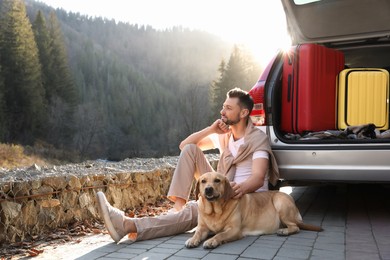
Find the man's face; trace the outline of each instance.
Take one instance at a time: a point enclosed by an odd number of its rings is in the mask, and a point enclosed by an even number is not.
[[[227,98],[224,103],[221,111],[220,112],[222,121],[226,124],[229,125],[234,125],[240,122],[241,117],[240,119],[241,108],[238,103],[239,103],[239,99],[237,98]]]

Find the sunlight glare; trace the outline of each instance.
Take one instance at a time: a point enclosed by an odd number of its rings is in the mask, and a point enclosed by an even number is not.
[[[293,189],[292,188],[291,186],[284,186],[286,187],[282,187],[279,189],[282,193],[283,192],[287,194],[291,194]]]
[[[149,25],[158,30],[170,29],[176,26],[192,29],[199,29],[216,35],[229,42],[246,46],[253,54],[261,66],[266,66],[268,62],[276,53],[280,49],[290,45],[290,39],[287,34],[287,29],[285,17],[281,1],[244,0],[240,1],[232,0],[163,0],[113,0],[109,1],[103,0],[95,0],[92,5],[89,1],[69,0],[37,0],[46,3],[56,8],[62,8],[68,11],[77,12],[94,17],[99,16],[139,25]]]
[[[259,38],[258,41],[254,40],[254,41],[248,44],[248,48],[252,51],[252,55],[253,54],[255,59],[263,68],[267,66],[269,61],[271,60],[274,55],[276,55],[277,51],[281,50],[286,51],[284,50],[289,50],[291,46],[291,41],[287,34],[285,35],[281,35],[278,40],[274,39],[275,45],[271,45],[271,46],[264,44],[261,43],[262,39]]]
[[[243,45],[251,51],[256,61],[263,67],[265,67],[278,50],[288,48],[291,44],[291,40],[287,33],[286,18],[280,1],[270,1],[244,0],[238,5],[236,1],[223,1],[222,17],[228,18],[219,22],[214,20],[216,15],[202,16],[208,25],[202,29],[215,33],[224,39],[233,43]]]

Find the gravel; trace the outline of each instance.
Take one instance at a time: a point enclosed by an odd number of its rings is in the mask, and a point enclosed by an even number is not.
[[[60,176],[72,174],[77,176],[81,176],[99,173],[110,173],[139,171],[149,171],[163,167],[176,167],[178,156],[167,156],[169,157],[155,158],[132,158],[117,162],[102,160],[86,161],[81,163],[50,166],[44,166],[42,167],[35,164],[29,167],[21,168],[17,168],[9,170],[0,167],[0,183],[5,182],[10,182],[27,181],[47,177]],[[218,161],[219,155],[215,154],[207,154],[206,157],[211,161]]]

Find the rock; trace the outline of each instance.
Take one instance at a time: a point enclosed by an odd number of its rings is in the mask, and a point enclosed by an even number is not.
[[[41,167],[36,164],[34,164],[28,168],[28,170],[32,171],[36,170],[34,171],[41,171]]]
[[[82,186],[80,181],[79,178],[78,179],[75,175],[71,175],[67,177],[67,181],[68,183],[67,188],[71,190],[80,190]]]
[[[46,199],[48,200],[43,200],[38,202],[38,205],[43,208],[51,208],[59,206],[61,204],[59,200],[57,199]]]
[[[8,201],[5,201],[1,202],[1,219],[5,226],[7,226],[16,221],[19,216],[19,215],[21,212],[22,205],[19,203]]]
[[[21,211],[22,219],[22,225],[26,228],[23,230],[28,230],[36,225],[37,221],[37,209],[36,209],[34,201],[28,201],[22,208],[22,213]]]
[[[34,189],[31,191],[32,195],[41,195],[39,196],[35,196],[36,200],[38,200],[49,199],[53,197],[53,191],[54,191],[52,187],[45,185],[44,186],[40,186],[38,189]]]
[[[21,197],[28,196],[30,193],[31,187],[29,183],[27,182],[23,182],[19,181],[21,182],[15,182],[10,193],[13,197]]]
[[[47,185],[53,188],[55,191],[65,189],[67,184],[65,179],[63,177],[57,176],[59,177],[48,177],[43,179],[42,182],[45,185]]]

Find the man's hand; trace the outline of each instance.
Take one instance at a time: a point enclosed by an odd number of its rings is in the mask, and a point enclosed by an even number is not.
[[[207,137],[209,136],[208,135],[216,133],[218,134],[222,134],[226,133],[230,131],[229,126],[224,123],[221,119],[217,119],[213,124],[201,130],[190,135],[180,143],[179,147],[181,151],[183,149],[185,145],[190,144],[197,144],[200,149],[205,150],[211,149],[215,148],[213,143],[211,139]]]
[[[221,119],[217,119],[211,126],[211,127],[215,133],[219,134],[223,134],[229,132],[230,130],[229,126],[222,121]]]
[[[238,184],[234,182],[230,182],[230,184],[233,190],[235,195],[234,194],[233,199],[238,199],[240,198],[245,194],[240,184]]]

